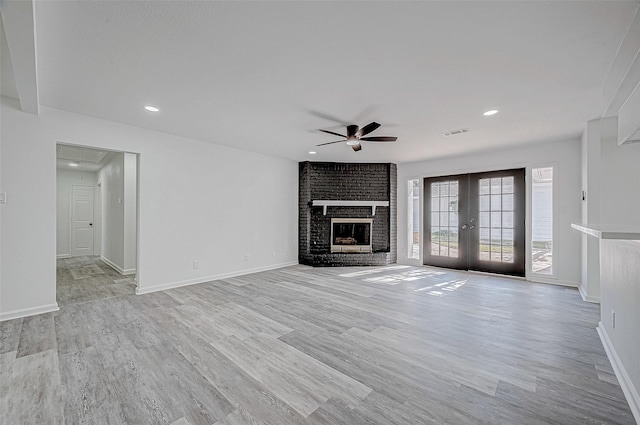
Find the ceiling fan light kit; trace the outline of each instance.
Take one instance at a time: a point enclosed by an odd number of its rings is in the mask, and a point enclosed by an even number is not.
[[[325,133],[341,137],[345,139],[316,145],[317,146],[322,146],[337,143],[346,142],[347,145],[352,147],[355,152],[362,150],[361,141],[378,142],[395,142],[398,137],[390,136],[381,136],[363,137],[372,132],[381,126],[380,123],[372,122],[361,128],[358,126],[353,124],[346,126],[347,136],[332,131],[321,129],[319,130]]]

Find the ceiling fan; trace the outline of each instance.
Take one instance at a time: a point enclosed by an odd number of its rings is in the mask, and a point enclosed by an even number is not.
[[[362,150],[361,141],[378,142],[395,142],[398,137],[384,136],[362,137],[372,132],[381,126],[379,123],[372,122],[361,128],[356,125],[346,125],[347,136],[327,130],[320,129],[322,132],[345,138],[345,140],[341,140],[319,144],[315,146],[322,146],[337,143],[345,142],[356,152]]]

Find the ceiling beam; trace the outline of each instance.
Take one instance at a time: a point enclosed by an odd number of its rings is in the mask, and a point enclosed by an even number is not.
[[[14,74],[14,78],[21,108],[26,113],[39,114],[39,104],[37,74],[36,43],[34,5],[33,0],[1,0],[0,5],[0,11]]]

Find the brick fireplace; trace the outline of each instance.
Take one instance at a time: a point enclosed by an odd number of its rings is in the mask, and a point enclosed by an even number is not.
[[[300,162],[299,167],[299,263],[314,266],[330,266],[385,265],[395,263],[397,258],[397,218],[396,214],[397,198],[397,169],[394,163],[352,163]]]

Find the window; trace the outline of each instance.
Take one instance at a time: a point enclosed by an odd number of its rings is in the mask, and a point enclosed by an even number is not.
[[[532,168],[532,236],[531,240],[532,246],[532,273],[551,275],[553,271],[553,167],[546,167],[544,168]]]
[[[407,201],[408,209],[408,215],[407,219],[408,223],[407,228],[407,236],[408,246],[407,257],[410,259],[414,259],[419,260],[420,256],[419,248],[420,234],[420,205],[420,183],[418,179],[408,180],[408,197]]]

